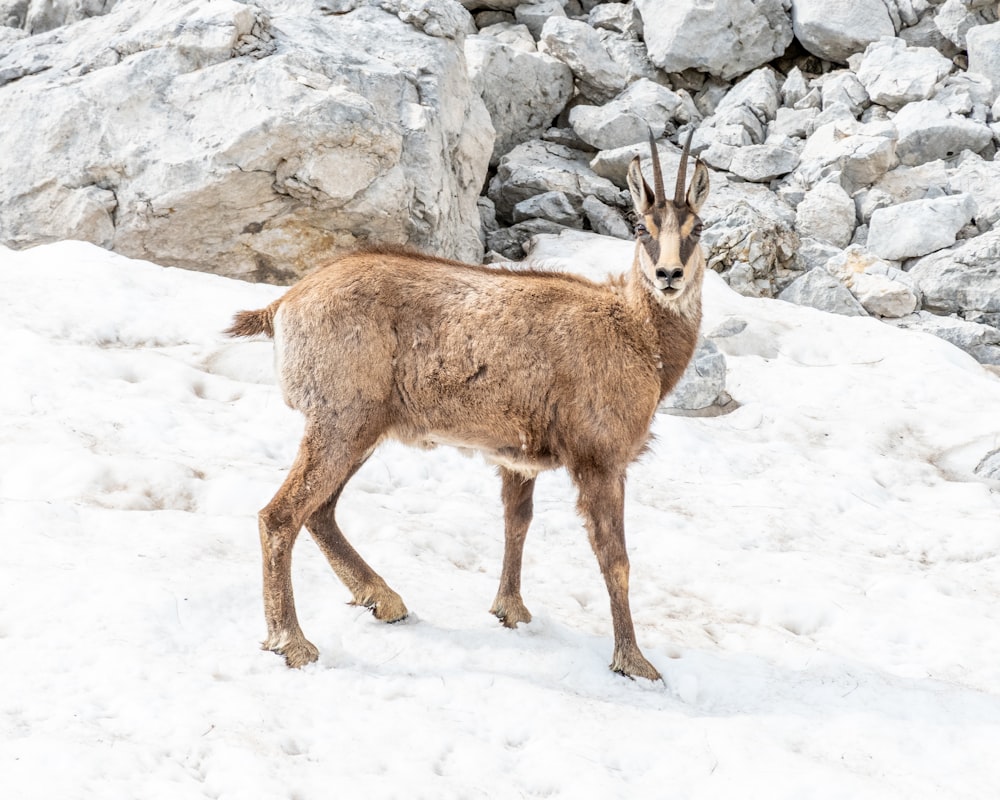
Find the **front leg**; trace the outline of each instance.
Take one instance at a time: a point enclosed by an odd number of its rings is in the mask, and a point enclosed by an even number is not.
[[[637,645],[628,597],[629,581],[629,564],[624,535],[624,475],[592,471],[574,473],[579,490],[578,506],[587,526],[591,545],[597,558],[609,593],[615,641],[613,658],[609,668],[628,677],[638,676],[651,680],[662,680],[661,675],[643,655]]]
[[[535,480],[504,468],[500,468],[505,519],[505,545],[499,590],[490,611],[508,628],[515,628],[519,622],[531,622],[531,614],[525,606],[520,593],[520,585],[523,549],[527,531],[533,515],[533,492]]]

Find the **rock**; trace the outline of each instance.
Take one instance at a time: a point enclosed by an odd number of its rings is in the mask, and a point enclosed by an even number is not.
[[[850,316],[868,316],[867,312],[845,285],[823,268],[818,268],[809,271],[794,281],[778,295],[778,299],[815,308],[824,311]]]
[[[851,241],[856,225],[856,211],[854,202],[838,183],[824,182],[807,191],[801,203],[797,206],[795,228],[800,237],[805,237],[826,242],[837,248],[845,248]]]
[[[6,130],[32,131],[32,135],[10,139],[0,166],[0,241],[19,247],[82,234],[128,256],[255,280],[289,282],[339,251],[367,242],[407,244],[465,260],[478,260],[482,253],[477,202],[494,136],[486,109],[468,81],[461,41],[472,22],[466,10],[448,0],[383,0],[389,11],[366,5],[344,14],[322,13],[309,0],[282,0],[271,19],[260,7],[226,0],[212,2],[120,0],[108,14],[15,42],[0,58],[0,73],[41,56],[48,68],[0,87],[0,115]]]
[[[532,40],[529,49],[503,42],[491,36],[476,35],[465,38],[465,52],[472,84],[480,94],[490,115],[495,131],[495,140],[490,162],[494,166],[501,156],[520,143],[540,136],[565,107],[573,92],[573,74],[565,64],[549,56],[537,52]]]
[[[775,118],[769,125],[768,130],[769,134],[783,135],[789,137],[805,139],[814,132],[817,126],[816,122],[820,112],[818,108],[795,109],[782,107],[778,109]]]
[[[946,191],[949,186],[949,173],[946,162],[942,159],[915,166],[898,166],[888,172],[869,189],[862,190],[855,195],[858,217],[863,224],[867,224],[876,209],[905,202],[936,197],[959,192],[964,190],[952,188],[952,192]]]
[[[966,150],[979,153],[992,141],[992,132],[987,125],[975,122],[966,118],[952,115],[944,105],[934,100],[912,103],[900,110],[894,119],[898,135],[896,153],[902,164],[915,165],[938,159],[953,157]]]
[[[734,85],[718,104],[715,110],[715,118],[726,119],[731,111],[749,110],[762,126],[773,119],[781,103],[781,96],[774,70],[770,68],[761,68],[749,74]]]
[[[689,116],[679,95],[672,91],[647,79],[641,79],[633,83],[611,102],[601,106],[577,105],[570,110],[569,121],[579,138],[598,150],[607,150],[647,141],[650,133],[659,138],[675,118]]]
[[[565,18],[567,16],[564,10],[565,0],[537,0],[531,3],[522,3],[513,10],[517,23],[525,25],[536,40],[540,38],[544,24],[552,16]]]
[[[714,189],[701,213],[705,226],[702,243],[706,251],[708,267],[720,273],[733,289],[745,295],[771,297],[781,288],[785,272],[792,267],[799,242],[798,236],[793,229],[794,213],[764,187],[752,184],[735,184]]]
[[[596,6],[589,12],[588,23],[593,27],[600,29],[606,29],[625,34],[632,38],[640,38],[643,34],[643,25],[641,16],[633,3],[606,2]]]
[[[960,50],[967,49],[967,35],[970,30],[985,23],[996,22],[997,16],[992,0],[988,2],[975,3],[968,0],[945,0],[934,15],[934,24],[941,33]]]
[[[569,66],[577,80],[580,91],[584,98],[596,104],[602,104],[614,98],[626,86],[626,73],[623,67],[611,57],[599,32],[584,22],[558,17],[550,17],[544,24],[539,44],[541,50],[558,59]]]
[[[944,36],[935,24],[934,13],[927,13],[915,25],[902,29],[897,35],[909,45],[920,47],[932,47],[951,59],[959,53],[959,49],[948,39]]]
[[[957,244],[950,249],[937,252],[920,259],[908,271],[917,282],[923,295],[923,308],[938,314],[961,313],[964,317],[1000,314],[1000,230],[995,230]]]
[[[807,96],[809,89],[808,84],[801,70],[796,66],[789,71],[781,87],[781,92],[782,104],[786,107],[791,108]]]
[[[563,192],[575,208],[582,208],[583,199],[590,194],[602,202],[613,205],[618,202],[620,191],[614,184],[594,173],[583,153],[560,145],[540,140],[532,140],[516,147],[499,161],[496,175],[490,182],[488,196],[494,201],[498,216],[505,220],[511,220],[514,206],[524,200],[547,191]]]
[[[12,0],[0,3],[0,25],[22,28],[28,33],[33,35],[54,30],[60,27],[92,17],[109,13],[115,4],[115,0]]]
[[[1000,330],[991,326],[946,316],[941,316],[925,311],[920,311],[898,319],[887,319],[886,321],[898,327],[910,330],[919,330],[945,340],[966,352],[983,364],[1000,365]]]
[[[953,66],[951,61],[932,48],[910,47],[901,39],[893,38],[881,40],[868,46],[857,69],[857,78],[864,86],[872,102],[896,111],[908,103],[929,99],[934,92],[936,84],[950,72]]]
[[[969,194],[974,198],[977,207],[975,220],[980,233],[990,231],[1000,223],[1000,162],[987,161],[976,155],[967,154],[950,173],[947,179],[947,185],[951,191]]]
[[[520,202],[514,206],[512,216],[515,223],[535,218],[547,220],[567,227],[582,228],[582,219],[580,213],[576,211],[565,194],[557,191],[548,191],[534,196]]]
[[[984,456],[974,470],[975,474],[982,478],[994,480],[1000,480],[1000,449],[991,452]]]
[[[643,21],[645,40],[650,59],[659,68],[671,73],[694,69],[729,80],[769,62],[783,54],[793,38],[792,29],[786,10],[788,4],[779,0],[718,0],[709,4],[696,0],[675,0],[669,3],[658,0],[634,0]]]
[[[868,186],[876,181],[896,164],[895,128],[879,123],[862,124],[851,119],[837,121],[818,127],[808,139],[800,156],[800,166],[797,172],[805,185],[812,186],[838,173],[854,187]]]
[[[880,0],[796,0],[792,5],[792,22],[795,36],[805,49],[822,59],[845,64],[849,56],[864,50],[867,45],[885,36],[895,36],[895,28],[884,3]]]
[[[990,80],[992,85],[992,96],[994,100],[1000,98],[1000,21],[992,24],[979,26],[969,30],[966,36],[969,63],[968,72],[977,73],[984,76]]]
[[[844,282],[869,314],[883,318],[899,318],[913,313],[920,304],[920,292],[915,280],[908,274],[886,262],[872,256],[854,244],[843,255],[828,262],[827,269]]]
[[[728,167],[729,171],[745,180],[753,182],[767,182],[791,172],[798,166],[799,158],[797,150],[789,144],[776,144],[767,143],[759,145],[752,145],[735,150]]]
[[[519,261],[525,257],[527,243],[535,236],[541,234],[558,234],[566,230],[566,227],[550,221],[538,218],[533,218],[518,223],[509,227],[501,227],[494,231],[487,232],[486,237],[488,249],[511,261]]]
[[[840,70],[823,76],[821,87],[822,107],[825,112],[836,103],[840,104],[849,109],[851,116],[857,118],[869,104],[870,99],[865,87],[854,73],[849,70]]]
[[[975,202],[968,194],[934,199],[913,201],[878,209],[871,216],[867,246],[870,251],[882,258],[898,261],[925,255],[954,244],[957,234],[972,218],[975,212]]]
[[[698,411],[717,405],[723,405],[730,400],[725,391],[726,381],[726,357],[710,339],[701,338],[690,363],[674,389],[661,403],[660,410]]]
[[[795,271],[804,272],[820,267],[825,268],[827,263],[832,259],[841,255],[843,250],[825,241],[804,236],[800,233],[800,245],[795,254],[794,262],[791,266]]]
[[[604,203],[592,196],[586,196],[583,201],[583,212],[593,231],[599,234],[627,240],[633,237],[632,229],[617,209]]]

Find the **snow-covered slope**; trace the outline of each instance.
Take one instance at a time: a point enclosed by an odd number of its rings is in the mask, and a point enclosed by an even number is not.
[[[505,630],[486,612],[496,590],[503,548],[499,480],[483,462],[444,448],[430,453],[389,445],[380,449],[348,487],[340,505],[341,524],[355,545],[401,594],[413,614],[406,623],[387,627],[355,607],[305,533],[294,566],[300,620],[321,661],[297,672],[255,646],[264,631],[255,515],[280,483],[297,446],[302,422],[284,406],[272,381],[270,343],[228,341],[219,333],[235,310],[262,306],[281,290],[127,260],[87,245],[69,242],[0,255],[0,754],[3,795],[10,798],[647,797],[992,798],[1000,785],[1000,488],[973,473],[982,456],[1000,447],[1000,382],[965,354],[932,337],[780,303],[742,299],[709,275],[704,329],[729,356],[729,392],[741,407],[715,419],[657,416],[653,450],[630,470],[625,522],[632,560],[632,604],[640,645],[665,676],[666,686],[627,681],[609,672],[611,625],[606,593],[563,473],[541,476],[525,558],[524,595],[535,621],[516,631]],[[626,267],[629,243],[575,238],[543,242],[534,255],[547,263],[571,256],[580,269],[595,274]]]

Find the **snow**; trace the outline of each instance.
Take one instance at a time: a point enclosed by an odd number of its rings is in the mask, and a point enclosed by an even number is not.
[[[230,341],[219,333],[238,309],[262,307],[282,290],[133,261],[78,242],[61,242],[18,253],[0,247],[0,533],[0,760],[5,798],[288,798],[367,797],[993,798],[1000,777],[1000,483],[976,477],[974,467],[1000,444],[1000,380],[954,347],[924,334],[771,301],[742,299],[709,274],[704,331],[739,331],[716,341],[727,354],[735,412],[710,419],[657,415],[653,449],[630,469],[625,520],[632,562],[631,599],[640,647],[665,676],[665,685],[623,679],[607,670],[613,644],[607,596],[563,472],[540,476],[524,565],[524,598],[535,620],[513,632],[486,613],[496,591],[503,549],[499,481],[485,462],[443,447],[431,453],[384,445],[349,485],[340,504],[340,520],[351,541],[408,603],[410,619],[388,627],[355,606],[305,532],[298,542],[293,569],[300,622],[321,653],[318,662],[296,672],[256,645],[264,634],[256,512],[278,488],[297,447],[302,420],[282,404],[273,379],[269,341]],[[571,237],[543,240],[534,256],[596,275],[625,267],[629,244]]]

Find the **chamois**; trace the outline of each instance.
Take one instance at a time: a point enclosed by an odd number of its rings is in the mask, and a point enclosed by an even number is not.
[[[468,265],[414,252],[372,248],[341,257],[304,278],[268,307],[236,314],[229,336],[272,335],[278,381],[286,403],[306,416],[305,433],[287,479],[259,515],[267,637],[261,647],[283,655],[289,668],[316,661],[319,650],[305,638],[296,617],[290,573],[292,547],[304,524],[357,605],[368,607],[380,621],[395,622],[408,615],[403,601],[348,543],[335,520],[335,507],[345,485],[384,438],[425,446],[448,444],[479,451],[500,470],[505,522],[505,546],[499,589],[491,610],[508,628],[532,620],[519,592],[522,552],[531,517],[535,475],[544,470],[565,466],[579,491],[577,504],[609,592],[614,634],[612,670],[627,676],[661,679],[637,645],[628,599],[629,564],[624,535],[624,481],[627,467],[645,447],[656,406],[679,380],[695,349],[701,317],[701,293],[705,263],[698,241],[702,229],[698,214],[709,192],[709,172],[698,158],[689,190],[685,178],[691,139],[685,144],[672,201],[666,200],[657,148],[650,134],[654,189],[643,178],[638,155],[628,167],[628,184],[639,221],[631,272],[599,283],[561,272]]]

